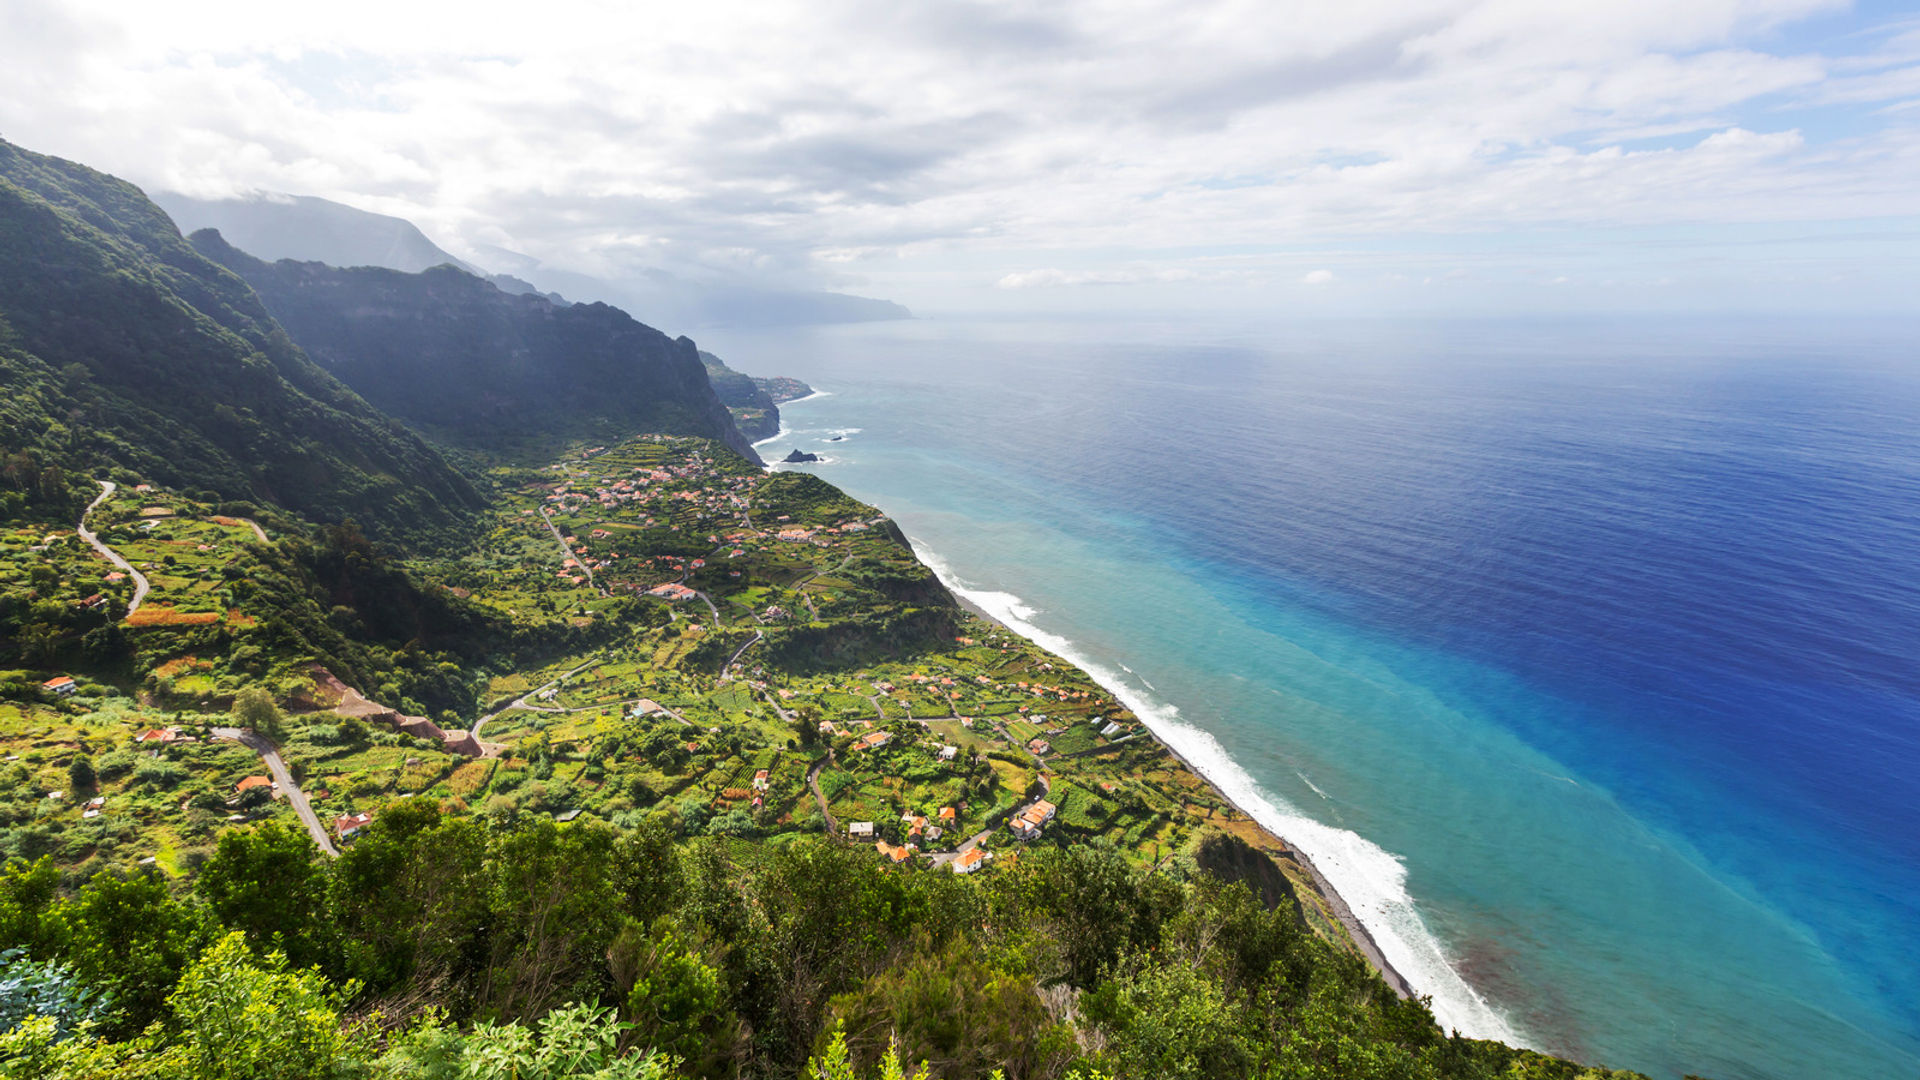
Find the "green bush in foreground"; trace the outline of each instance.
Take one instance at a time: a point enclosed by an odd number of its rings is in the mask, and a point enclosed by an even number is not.
[[[391,807],[336,860],[319,859],[298,833],[270,824],[224,835],[190,895],[175,897],[158,877],[100,877],[65,896],[50,863],[16,864],[0,877],[0,946],[70,972],[76,989],[112,1003],[105,1016],[32,1017],[0,1036],[0,1077],[40,1080],[279,1080],[292,1077],[449,1078],[881,1077],[1148,1080],[1253,1076],[1265,1080],[1589,1080],[1617,1075],[1440,1031],[1423,1001],[1398,999],[1361,959],[1310,933],[1290,900],[1270,909],[1247,888],[1177,859],[1155,872],[1097,844],[1029,850],[971,878],[882,863],[868,850],[811,837],[782,844],[709,836],[687,838],[671,809],[625,831],[589,822],[491,825],[420,799]]]

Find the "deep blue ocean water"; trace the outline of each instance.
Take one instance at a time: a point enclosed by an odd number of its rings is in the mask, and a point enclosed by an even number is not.
[[[828,457],[812,470],[892,514],[953,586],[1100,675],[1229,793],[1314,856],[1447,1024],[1661,1077],[1920,1077],[1920,358],[1914,326],[1725,323],[1119,324],[930,320],[795,332],[710,334],[702,343],[742,371],[800,376],[828,393],[786,408],[787,433],[762,447],[771,459],[796,446]]]

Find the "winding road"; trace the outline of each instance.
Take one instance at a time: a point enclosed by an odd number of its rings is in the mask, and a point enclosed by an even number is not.
[[[135,584],[135,591],[126,613],[129,617],[141,606],[150,588],[149,580],[128,562],[103,543],[87,526],[86,522],[91,513],[113,495],[117,487],[115,481],[99,480],[103,492],[85,509],[76,530],[80,537],[113,565],[130,576]]]
[[[313,810],[307,798],[295,782],[272,741],[252,730],[232,727],[215,727],[210,730],[215,738],[236,741],[255,751],[265,762],[271,774],[318,846],[329,856],[337,858],[340,854],[331,841],[322,823]]]
[[[470,730],[471,736],[479,743],[483,725],[503,712],[518,708],[536,711],[566,711],[557,709],[551,710],[528,704],[528,699],[558,685],[574,675],[603,661],[604,657],[596,657],[583,664],[530,691],[501,707],[477,719]]]
[[[729,673],[745,651],[764,639],[764,632],[756,630],[754,636],[738,648],[721,667],[719,677],[719,682],[726,682],[732,677]]]

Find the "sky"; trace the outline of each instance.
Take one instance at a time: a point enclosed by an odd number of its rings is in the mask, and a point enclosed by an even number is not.
[[[1554,313],[1559,311],[1920,312],[1920,12],[1910,5],[1799,0],[1405,0],[1010,3],[865,2],[529,3],[126,4],[125,0],[7,0],[0,4],[0,137],[160,188],[206,197],[268,191],[320,196],[412,220],[446,249],[495,270],[522,254],[546,266],[618,280],[659,270],[694,281],[828,289],[900,301],[920,312],[1181,311]]]

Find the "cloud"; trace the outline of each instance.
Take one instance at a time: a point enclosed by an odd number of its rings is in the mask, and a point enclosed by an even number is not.
[[[1221,280],[1230,275],[1218,272],[1209,275],[1187,268],[1151,270],[1128,269],[1067,271],[1056,267],[1009,273],[995,281],[995,287],[1003,290],[1066,286],[1101,285],[1122,285],[1195,281],[1206,279]]]
[[[1332,271],[1325,269],[1315,269],[1305,274],[1301,279],[1302,283],[1312,286],[1324,285],[1333,281],[1335,276]]]
[[[615,278],[665,270],[688,280],[807,286],[844,281],[870,294],[953,287],[997,294],[1093,285],[1165,285],[1216,280],[1195,253],[1270,254],[1239,269],[1246,280],[1298,281],[1297,253],[1345,243],[1441,244],[1543,228],[1621,229],[1865,220],[1920,214],[1920,137],[1911,120],[1920,31],[1855,23],[1846,56],[1797,40],[1794,27],[1839,9],[1832,0],[1629,0],[1576,6],[1515,0],[1370,0],[1319,8],[1187,0],[1043,8],[1004,1],[909,6],[875,0],[723,1],[646,10],[581,0],[552,0],[530,19],[523,5],[477,0],[453,20],[427,6],[343,0],[327,5],[131,5],[113,0],[15,0],[0,7],[0,132],[23,145],[92,163],[140,182],[203,195],[263,190],[319,195],[412,219],[456,254],[505,247],[551,266]]]

